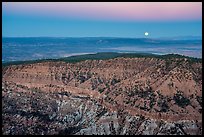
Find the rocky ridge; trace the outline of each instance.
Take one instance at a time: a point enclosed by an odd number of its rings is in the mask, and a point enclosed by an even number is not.
[[[202,134],[202,63],[192,62],[188,59],[184,58],[174,58],[166,60],[155,58],[120,58],[106,60],[88,60],[76,63],[54,62],[46,62],[23,65],[15,65],[4,67],[2,73],[3,84],[2,88],[3,112],[3,134]]]

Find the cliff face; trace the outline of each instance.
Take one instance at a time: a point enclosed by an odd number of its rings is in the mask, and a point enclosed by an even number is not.
[[[116,58],[107,60],[89,60],[80,62],[73,64],[61,62],[50,62],[4,67],[2,73],[3,84],[2,88],[3,112],[3,134],[202,134],[202,64],[194,62],[184,58],[174,58],[166,60],[154,58]]]

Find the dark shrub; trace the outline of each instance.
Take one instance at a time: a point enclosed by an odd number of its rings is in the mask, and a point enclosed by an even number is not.
[[[190,100],[188,98],[184,97],[182,93],[178,93],[178,91],[174,96],[173,98],[175,102],[175,104],[176,104],[181,107],[183,108],[189,105],[190,104]]]

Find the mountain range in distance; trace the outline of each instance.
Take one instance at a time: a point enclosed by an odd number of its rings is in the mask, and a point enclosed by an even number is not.
[[[179,36],[163,37],[142,37],[138,38],[140,37],[135,38],[137,37],[111,37],[107,36],[95,37],[55,37],[45,36],[31,37],[25,36],[27,37],[14,37],[2,36],[2,38],[98,38],[96,39],[101,38],[106,38],[104,39],[111,38],[128,38],[133,39],[131,38],[136,39],[143,39],[141,38],[147,39],[165,39],[174,40],[172,39],[179,40],[202,40],[202,36],[194,36],[188,35],[186,36]]]
[[[202,40],[202,36],[176,36],[174,37],[165,37],[155,38],[158,39],[171,40]]]
[[[62,38],[56,37],[20,37],[16,38],[12,37],[7,38],[2,38],[2,61],[4,62],[29,60],[44,59],[49,59],[47,58],[53,59],[71,56],[75,55],[95,53],[102,52],[110,52],[133,53],[154,53],[163,55],[166,54],[179,54],[192,57],[202,58],[202,39],[192,39],[184,40],[180,39],[175,40],[169,39],[161,39],[139,38],[125,38],[103,37],[90,37],[76,38],[60,37]]]

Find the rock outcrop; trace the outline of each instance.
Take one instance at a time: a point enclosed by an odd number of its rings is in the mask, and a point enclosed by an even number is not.
[[[165,60],[156,58],[117,58],[106,60],[89,60],[76,63],[54,62],[46,62],[23,65],[15,65],[3,67],[2,76],[2,105],[3,134],[80,134],[114,134],[118,135],[123,134],[133,135],[182,134],[202,134],[202,63],[194,62],[184,58],[174,58]]]

